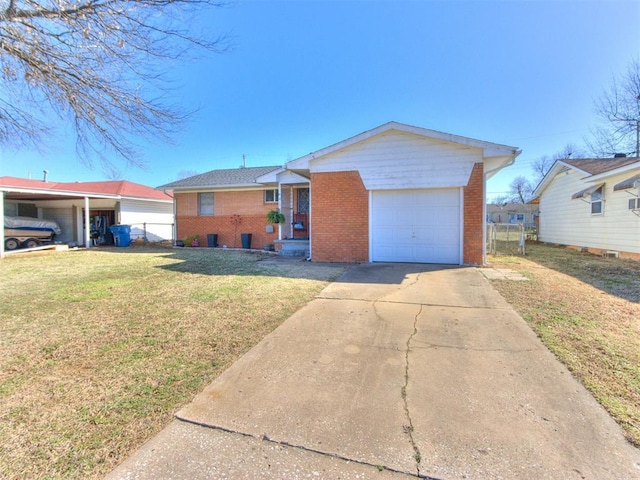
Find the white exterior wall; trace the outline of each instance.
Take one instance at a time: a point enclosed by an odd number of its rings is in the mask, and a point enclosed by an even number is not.
[[[598,182],[586,182],[581,180],[585,174],[570,170],[556,176],[542,193],[540,200],[540,226],[539,239],[544,242],[595,248],[623,252],[640,253],[640,218],[628,209],[628,200],[633,197],[625,191],[613,192],[613,186],[631,176],[629,173],[607,178]],[[604,182],[604,192],[603,215],[592,215],[589,195],[583,199],[571,199],[572,195],[594,184]],[[634,193],[638,193],[637,188]]]
[[[57,242],[67,243],[75,241],[73,229],[74,223],[72,207],[67,208],[45,208],[39,209],[39,216],[44,219],[49,219],[55,221],[59,225],[62,232],[61,234],[54,237],[54,241]]]
[[[123,199],[120,202],[120,224],[131,226],[131,240],[144,236],[145,222],[146,224],[146,230],[147,240],[152,242],[172,239],[174,218],[172,203]]]
[[[391,131],[322,157],[321,161],[310,160],[310,169],[311,173],[350,171],[358,171],[367,190],[409,189],[416,188],[445,188],[466,186],[474,164],[483,161],[482,149],[468,147],[406,133]]]
[[[174,219],[172,202],[150,201],[127,199],[116,200],[112,199],[90,199],[89,205],[91,210],[115,210],[116,223],[131,225],[131,239],[144,236],[144,223],[147,223],[147,240],[152,241],[171,240],[173,236],[173,227]],[[59,223],[63,233],[56,237],[56,241],[69,242],[81,242],[84,237],[83,219],[84,199],[79,198],[72,200],[56,200],[35,202],[43,218],[49,218]],[[73,207],[76,207],[76,217],[74,222],[73,215]],[[73,229],[74,224],[76,228],[74,233]]]

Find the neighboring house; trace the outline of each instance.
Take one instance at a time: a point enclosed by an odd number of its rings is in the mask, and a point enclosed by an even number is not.
[[[289,162],[281,168],[265,166],[262,173],[257,169],[217,170],[159,187],[173,190],[176,203],[178,238],[213,233],[218,234],[218,245],[239,246],[238,233],[253,233],[253,248],[261,248],[271,242],[283,250],[293,242],[307,242],[312,260],[319,262],[411,262],[457,264],[483,264],[485,251],[485,185],[488,178],[512,163],[520,151],[516,148],[391,122]],[[286,217],[286,222],[267,232],[266,211],[277,207]]]
[[[609,159],[566,159],[556,161],[533,194],[540,199],[540,220],[539,239],[544,242],[583,248],[598,254],[608,253],[640,259],[640,159],[617,156]]]
[[[83,244],[87,246],[113,243],[109,230],[110,225],[122,224],[131,226],[131,238],[145,237],[149,241],[173,240],[173,200],[171,196],[150,187],[126,181],[78,182],[58,182],[10,177],[0,177],[0,213],[9,216],[21,216],[52,220],[58,223],[63,233],[56,236],[55,241]],[[90,225],[89,229],[85,228],[86,224]]]
[[[507,223],[514,224],[518,223],[523,224],[526,229],[536,228],[539,215],[539,205],[530,202],[525,204],[521,203],[491,204],[487,204],[487,223]]]

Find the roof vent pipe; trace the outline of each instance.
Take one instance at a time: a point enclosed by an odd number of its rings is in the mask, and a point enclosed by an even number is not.
[[[43,169],[43,172],[44,176],[43,181],[46,182],[48,181],[48,177],[49,171],[45,169],[44,171]]]
[[[614,158],[626,158],[627,155],[624,153],[615,153],[614,156]]]

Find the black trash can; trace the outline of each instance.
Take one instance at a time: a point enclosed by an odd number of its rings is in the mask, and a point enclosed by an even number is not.
[[[212,247],[217,247],[218,245],[218,235],[216,234],[207,234],[207,246],[211,248]]]
[[[242,248],[245,249],[250,249],[251,247],[252,234],[250,233],[243,233],[241,234]]]

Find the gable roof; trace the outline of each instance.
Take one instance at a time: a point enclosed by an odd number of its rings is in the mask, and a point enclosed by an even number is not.
[[[143,185],[123,180],[115,181],[80,182],[57,182],[37,180],[5,176],[0,178],[0,190],[4,189],[8,191],[20,192],[29,191],[36,195],[39,192],[43,194],[49,193],[62,195],[81,196],[85,195],[93,196],[140,199],[147,200],[172,201],[172,197],[165,193]]]
[[[566,170],[571,169],[583,174],[584,178],[594,182],[610,176],[640,169],[640,158],[634,157],[617,157],[615,158],[601,158],[565,159],[557,160],[533,192],[534,197],[538,197],[558,174]]]
[[[214,170],[204,173],[159,186],[157,189],[178,191],[176,190],[190,190],[206,188],[235,187],[248,187],[257,185],[257,178],[282,168],[279,166],[264,166],[262,167],[246,167],[231,169]]]
[[[488,157],[503,157],[507,156],[515,158],[520,152],[519,148],[479,140],[413,126],[392,121],[354,136],[342,141],[303,156],[288,162],[285,167],[291,170],[308,170],[309,162],[320,157],[328,155],[378,135],[394,130],[399,132],[412,134],[433,139],[480,149],[483,151],[483,156]]]

